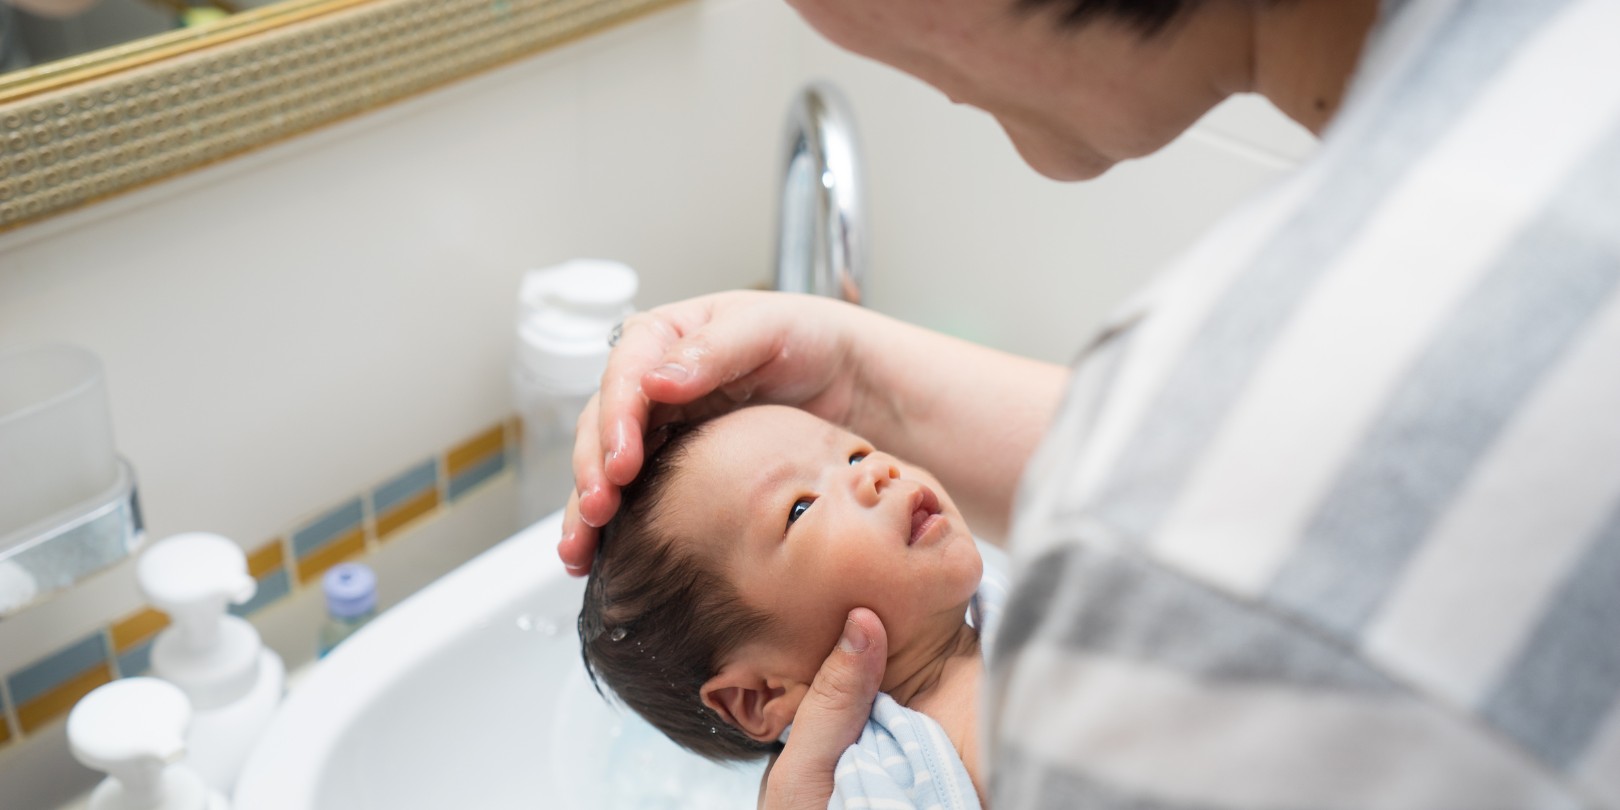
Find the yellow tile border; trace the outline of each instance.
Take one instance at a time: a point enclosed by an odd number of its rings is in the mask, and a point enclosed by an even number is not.
[[[375,532],[378,540],[386,540],[417,518],[430,513],[440,504],[439,496],[436,488],[430,488],[410,499],[401,503],[377,516],[375,522]]]
[[[450,450],[446,456],[446,476],[453,477],[504,450],[505,446],[505,423],[498,423]]]
[[[120,655],[154,635],[169,625],[169,617],[162,612],[150,607],[146,607],[129,614],[108,627],[114,655]]]
[[[0,746],[4,746],[11,739],[11,735],[9,723],[2,712],[0,715]]]
[[[0,232],[172,177],[398,101],[531,55],[682,0],[379,0],[354,3],[335,2],[284,26],[256,28],[231,41],[173,55],[48,90],[10,89],[0,98]]]
[[[300,559],[297,564],[298,584],[308,585],[327,570],[338,563],[363,554],[366,550],[365,535],[362,528],[356,528]]]
[[[248,568],[250,575],[257,579],[262,579],[265,575],[283,567],[286,556],[283,539],[278,537],[260,546],[248,554]]]
[[[17,707],[17,716],[24,734],[30,734],[64,714],[81,698],[97,687],[112,681],[111,663],[103,662],[69,679],[29,702]]]

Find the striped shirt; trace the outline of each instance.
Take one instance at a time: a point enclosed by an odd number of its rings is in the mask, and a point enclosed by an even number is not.
[[[1231,217],[1110,323],[1078,362],[1063,409],[1026,473],[1013,533],[1014,589],[992,657],[986,699],[995,808],[1620,808],[1620,244],[1620,0],[1398,0],[1386,3],[1346,102],[1315,157],[1285,182]]]

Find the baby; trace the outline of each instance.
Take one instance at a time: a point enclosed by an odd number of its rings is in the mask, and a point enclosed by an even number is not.
[[[695,425],[670,426],[649,439],[653,449],[638,480],[624,490],[619,513],[603,529],[578,626],[587,669],[650,723],[687,749],[714,760],[759,759],[777,750],[828,651],[835,647],[851,608],[873,609],[885,627],[889,648],[882,690],[862,738],[841,759],[834,800],[879,796],[926,805],[980,807],[974,708],[982,669],[978,610],[983,561],[959,511],[932,475],[873,448],[866,440],[795,408],[756,405]]]

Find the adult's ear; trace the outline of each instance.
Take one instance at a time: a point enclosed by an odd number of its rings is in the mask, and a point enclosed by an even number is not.
[[[776,741],[791,721],[808,685],[774,681],[747,664],[733,663],[727,665],[701,687],[701,697],[705,705],[753,739],[764,742]]]

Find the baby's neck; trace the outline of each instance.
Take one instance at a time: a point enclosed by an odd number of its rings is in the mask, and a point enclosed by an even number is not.
[[[927,712],[920,704],[925,704],[965,670],[976,670],[980,660],[978,632],[964,622],[953,631],[927,645],[921,645],[891,656],[888,662],[882,690],[902,705]],[[963,664],[973,665],[964,669]]]
[[[935,646],[933,655],[920,657],[914,662],[906,662],[904,654],[890,658],[888,676],[899,676],[893,682],[886,676],[884,690],[899,703],[934,719],[945,732],[960,757],[978,794],[981,806],[989,807],[978,758],[976,715],[978,687],[983,668],[978,632],[964,622],[957,630]],[[897,670],[896,663],[913,665]]]

